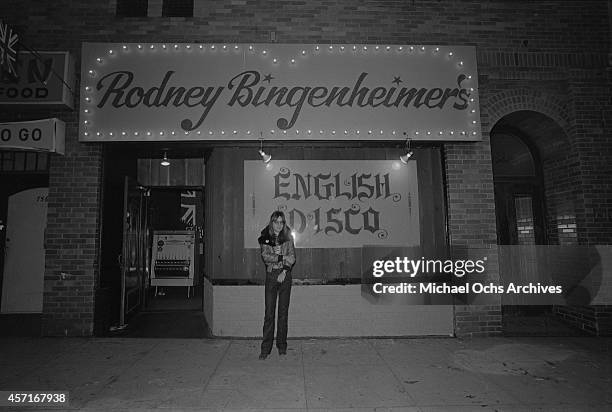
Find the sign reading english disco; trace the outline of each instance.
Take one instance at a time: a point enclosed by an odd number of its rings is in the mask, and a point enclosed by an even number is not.
[[[267,139],[278,140],[403,140],[408,138],[418,140],[473,141],[481,139],[480,119],[475,48],[470,46],[260,44],[84,43],[82,55],[79,140],[84,141],[237,140]]]

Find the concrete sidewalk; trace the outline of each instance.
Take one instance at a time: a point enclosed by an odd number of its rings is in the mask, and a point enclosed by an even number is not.
[[[189,339],[63,338],[1,338],[0,343],[0,390],[70,390],[70,409],[93,410],[314,410],[438,411],[443,410],[483,411],[580,410],[612,410],[612,338],[516,338],[448,339],[298,339],[289,341],[288,356],[280,358],[275,350],[267,360],[258,360],[259,340]]]

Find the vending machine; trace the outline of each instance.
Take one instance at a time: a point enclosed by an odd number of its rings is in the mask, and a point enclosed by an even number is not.
[[[198,246],[197,231],[183,230],[181,231],[154,231],[152,247],[151,278],[151,286],[156,286],[156,296],[158,286],[186,286],[188,298],[192,293],[192,287],[198,283],[197,268]]]

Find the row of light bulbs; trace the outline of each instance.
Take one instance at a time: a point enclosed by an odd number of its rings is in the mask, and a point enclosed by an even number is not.
[[[442,136],[447,135],[454,136],[455,134],[465,136],[469,134],[473,136],[477,135],[476,131],[469,132],[465,131],[449,131],[438,131],[437,133],[430,131],[420,132],[422,131],[414,131],[413,136],[428,135],[426,136],[437,135]],[[150,137],[158,133],[150,131],[142,132],[137,131],[131,132],[126,131],[116,132],[108,132],[108,136],[146,136]],[[181,132],[171,131],[169,132],[161,131],[157,134],[160,136],[170,135],[172,136],[184,134],[185,135],[189,135],[192,133],[188,131]],[[93,135],[100,137],[107,135],[103,132],[99,131],[94,133],[92,132],[86,131],[82,133],[86,137]],[[222,130],[218,133],[221,135],[231,134],[236,135],[240,132],[234,129],[231,133],[228,131]],[[366,133],[369,135],[376,135],[376,132],[370,130]],[[215,135],[215,131],[209,130],[207,135]],[[204,133],[198,130],[192,134],[201,135]],[[337,130],[332,130],[329,132],[333,135],[337,134]],[[314,133],[311,129],[305,132],[309,135]],[[347,135],[354,132],[351,132],[345,129],[344,134]],[[357,135],[361,134],[361,130],[356,130],[354,133]],[[326,132],[320,129],[318,134],[322,135]],[[294,134],[298,135],[301,133],[297,129]],[[380,129],[379,134],[384,135],[384,131]],[[392,135],[397,135],[397,131],[392,131]],[[274,135],[275,131],[271,129],[270,134]],[[286,130],[281,133],[284,135],[288,134]],[[246,134],[251,135],[252,131],[247,131]]]
[[[388,52],[395,51],[399,53],[406,51],[411,53],[416,50],[422,53],[427,52],[427,46],[413,46],[415,45],[405,46],[355,45],[351,46],[343,45],[332,45],[326,46],[314,45],[312,52],[316,54],[325,49],[331,52],[337,49],[342,52],[348,49],[354,52],[360,51],[367,52],[370,50],[377,52],[381,50]],[[174,44],[172,47],[165,44],[159,45],[151,44],[147,47],[139,44],[135,47],[141,51],[148,49],[153,51],[158,49],[167,50],[171,49],[178,50],[187,50],[198,49],[202,51],[207,50],[204,44],[193,45],[189,44]],[[242,48],[236,44],[232,46],[225,44],[218,47],[213,43],[208,47],[213,51],[219,49],[226,51],[233,50],[238,51]],[[439,46],[431,48],[432,54],[439,54],[441,50]],[[108,55],[113,56],[117,55],[116,49],[108,49]],[[252,53],[257,52],[254,45],[248,45],[248,51]],[[121,51],[128,52],[131,48],[125,44],[121,46]],[[269,52],[265,47],[259,52],[264,56],[268,56]],[[96,60],[100,65],[104,63],[104,57],[97,57]],[[454,57],[454,52],[450,51],[445,54],[449,59]],[[306,49],[302,49],[299,55],[306,56],[309,54]],[[461,60],[457,62],[457,67],[460,68],[464,66],[464,62]],[[273,57],[272,62],[276,64],[280,62],[279,57]],[[89,69],[90,76],[95,77],[96,73],[94,69]],[[289,59],[290,64],[296,64],[296,57]],[[471,79],[471,75],[467,78]]]
[[[348,49],[354,51],[361,51],[366,52],[370,50],[378,51],[383,50],[387,52],[394,50],[398,52],[408,51],[413,53],[416,49],[421,52],[426,52],[427,46],[423,45],[419,47],[413,45],[405,46],[355,45],[351,46],[343,45],[330,45],[325,47],[320,45],[315,45],[312,51],[316,53],[322,50],[334,51],[336,49],[342,52]],[[169,49],[180,50],[182,49],[187,50],[198,49],[202,51],[206,51],[206,47],[203,43],[193,46],[190,44],[175,44],[171,47],[163,43],[159,48],[163,50],[171,50]],[[218,49],[225,51],[233,50],[238,51],[242,48],[237,44],[232,47],[225,44],[217,48],[216,44],[212,44],[208,47],[214,51]],[[137,44],[136,48],[142,51],[148,48],[150,50],[156,50],[158,47],[156,44],[150,44],[147,48],[141,44]],[[248,51],[254,53],[257,51],[254,45],[248,45]],[[437,54],[442,50],[437,46],[431,49],[432,53]],[[125,44],[121,46],[121,50],[125,52],[129,51],[129,46]],[[108,49],[108,55],[117,55],[114,49]],[[268,50],[264,48],[260,51],[263,56],[268,55]],[[307,50],[302,48],[301,55],[307,55]],[[454,53],[451,51],[447,53],[447,57],[453,57]],[[464,63],[461,61],[461,65]]]

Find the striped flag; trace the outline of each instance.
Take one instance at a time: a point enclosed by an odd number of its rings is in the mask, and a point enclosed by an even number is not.
[[[10,27],[1,20],[0,21],[0,68],[12,76],[17,77],[16,67],[18,36]]]

